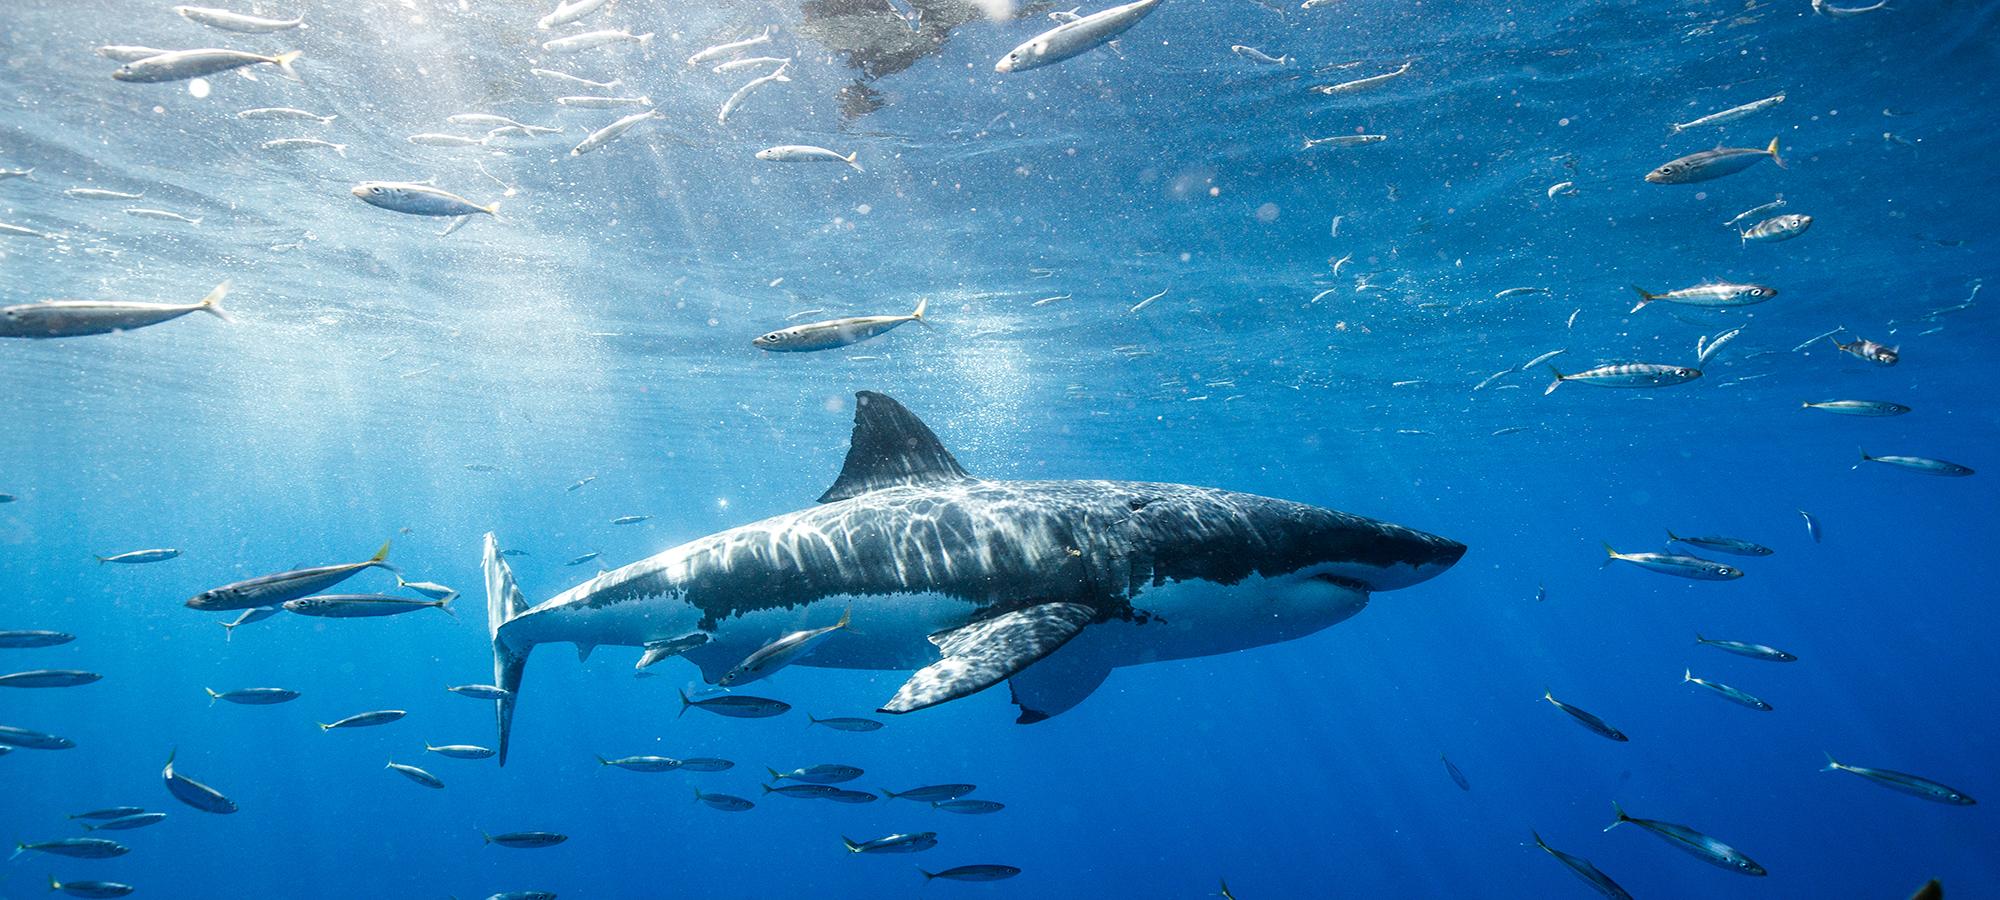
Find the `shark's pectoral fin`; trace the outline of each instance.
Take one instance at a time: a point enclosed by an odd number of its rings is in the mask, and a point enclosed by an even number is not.
[[[1011,696],[1019,711],[1017,724],[1033,724],[1063,713],[1076,706],[1103,684],[1113,668],[1090,649],[1087,642],[1070,645],[1025,670],[1015,673],[1009,680]]]
[[[945,658],[914,673],[879,712],[900,714],[918,710],[976,693],[1012,676],[1059,649],[1081,630],[1096,614],[1090,607],[1072,603],[1049,603],[1017,610],[931,637]]]

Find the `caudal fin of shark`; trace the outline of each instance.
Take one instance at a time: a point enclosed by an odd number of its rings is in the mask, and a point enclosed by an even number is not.
[[[1096,611],[1082,604],[1057,602],[1028,607],[931,636],[944,658],[914,673],[890,701],[877,711],[900,715],[974,694],[1009,678],[1062,647],[1093,619]]]
[[[484,537],[482,568],[486,588],[488,621],[494,660],[494,684],[508,693],[495,702],[498,737],[497,754],[498,763],[504,766],[509,752],[511,725],[525,667],[532,643],[514,647],[503,634],[507,623],[528,610],[528,604],[518,588],[510,568],[501,552],[495,535],[489,531]]]

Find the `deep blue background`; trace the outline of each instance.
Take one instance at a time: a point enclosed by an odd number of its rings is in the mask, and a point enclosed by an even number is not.
[[[76,832],[63,814],[128,802],[171,812],[114,861],[25,857],[0,867],[0,896],[43,896],[45,874],[131,881],[148,897],[471,897],[535,887],[573,896],[918,896],[912,863],[1021,865],[1012,883],[931,885],[924,895],[1202,896],[1226,876],[1239,896],[1589,896],[1527,833],[1592,860],[1640,897],[1899,897],[1940,876],[1955,897],[2000,896],[1991,605],[1993,474],[1946,481],[1854,463],[1856,445],[1994,468],[1994,295],[1943,316],[1992,271],[2000,5],[1919,0],[1856,19],[1814,17],[1808,3],[1343,4],[1279,17],[1249,2],[1170,0],[1120,44],[1049,69],[999,77],[991,62],[1047,23],[969,23],[936,55],[877,83],[889,106],[843,125],[833,95],[854,74],[797,29],[798,8],[626,1],[590,22],[660,32],[652,49],[545,58],[527,3],[306,4],[307,31],[251,39],[201,29],[154,3],[26,0],[0,15],[0,166],[38,169],[0,186],[0,221],[64,233],[59,241],[0,238],[0,303],[80,296],[191,300],[230,277],[237,327],[198,316],[134,334],[0,346],[0,493],[0,628],[67,629],[74,645],[4,654],[0,668],[88,667],[101,684],[0,695],[0,722],[73,736],[77,750],[0,757],[0,838],[38,840]],[[1074,713],[1018,728],[1001,691],[910,716],[868,736],[675,712],[685,663],[633,680],[631,651],[608,647],[582,666],[559,645],[535,654],[507,768],[426,757],[421,742],[492,742],[489,708],[440,690],[491,675],[478,594],[478,535],[491,528],[534,555],[516,566],[530,599],[548,598],[589,573],[559,563],[592,548],[611,566],[812,500],[839,468],[855,389],[885,390],[924,416],[976,475],[1182,480],[1311,501],[1448,535],[1473,548],[1455,570],[1311,639],[1240,654],[1122,670]],[[179,603],[202,588],[290,566],[361,559],[387,536],[408,573],[474,593],[462,615],[345,622],[278,617],[235,636]],[[865,766],[864,787],[970,780],[1005,813],[956,818],[901,801],[854,807],[773,799],[740,816],[695,805],[693,786],[756,797],[756,772],[820,762]],[[302,83],[220,76],[205,100],[180,85],[122,85],[89,49],[103,43],[305,49]],[[1600,562],[1599,542],[1653,550],[1665,530],[1736,534],[1777,548],[1735,584],[1689,583]],[[1541,372],[1478,382],[1558,346],[1561,364],[1691,361],[1697,336],[1745,326],[1696,384],[1651,393],[1545,386]],[[670,117],[577,160],[565,148],[616,114],[553,112],[528,66],[550,64],[647,92]],[[798,312],[901,313],[925,295],[936,320],[842,352],[764,357],[747,342]],[[519,192],[452,237],[349,198],[355,180],[429,178],[483,202],[501,194],[474,161]],[[795,70],[718,129],[713,110],[743,78],[687,69],[687,54],[774,21]],[[808,712],[858,715],[890,696],[903,674],[794,669],[763,688]],[[473,153],[412,148],[402,138],[474,110],[570,125],[563,137]],[[1630,827],[1601,835],[1612,802],[1733,842],[1772,871],[1761,881],[1711,868]],[[1694,187],[1644,185],[1647,169],[1715,142],[1759,147],[1777,133],[1788,161]],[[1777,286],[1777,300],[1736,314],[1630,307],[1629,282],[1664,291],[1713,276]],[[1822,753],[1949,782],[1990,805],[1946,808],[1818,770]],[[1718,223],[1779,193],[1817,224],[1791,243],[1743,247]],[[227,791],[243,812],[207,817],[168,798],[158,768],[176,745],[182,770]],[[1841,324],[1904,349],[1892,370],[1796,343]],[[643,775],[602,769],[593,755],[731,757],[733,773]],[[758,163],[753,151],[780,142],[858,149],[867,171]],[[934,828],[942,846],[917,857],[851,857],[837,839]],[[1667,137],[1667,125],[1784,90],[1786,104],[1736,125]],[[1799,411],[1799,401],[1852,397],[1912,404],[1903,419],[1855,421]],[[1632,734],[1629,745],[1594,738],[1538,699],[1545,686]],[[1802,661],[1776,666],[1693,646],[1694,632],[1784,646]],[[1764,696],[1776,712],[1745,711],[1679,683],[1683,667]],[[1412,74],[1376,92],[1328,101],[1305,87],[1386,71],[1411,58]],[[540,852],[480,846],[478,830],[563,830],[571,842]],[[284,707],[208,706],[202,687],[303,690]],[[237,121],[235,110],[269,104],[340,114],[331,127]],[[381,729],[322,735],[311,723],[384,706],[412,714]],[[1256,69],[1226,52],[1233,42],[1291,54],[1328,72]],[[311,135],[350,144],[349,157],[262,152],[262,140]],[[91,556],[158,545],[187,555],[152,567],[97,567]],[[1390,136],[1367,148],[1299,151],[1302,140],[1360,130]],[[199,229],[121,216],[126,204],[203,215]],[[380,768],[391,756],[446,779],[433,793]],[[62,197],[71,185],[146,192],[133,204]],[[1437,762],[1443,751],[1472,779],[1461,794]],[[1799,508],[1825,523],[1824,544],[1807,539]],[[1494,301],[1517,285],[1554,294]]]

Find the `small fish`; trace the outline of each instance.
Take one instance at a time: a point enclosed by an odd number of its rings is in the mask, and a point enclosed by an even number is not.
[[[407,713],[402,710],[379,710],[360,713],[329,723],[320,723],[323,732],[339,729],[378,726],[387,724],[403,718]]]
[[[635,35],[626,30],[600,30],[581,33],[551,40],[541,45],[545,51],[553,53],[571,53],[623,43],[633,43],[643,47],[649,44],[654,35],[650,33]]]
[[[1629,822],[1653,833],[1677,848],[1719,867],[1751,876],[1763,876],[1768,873],[1765,869],[1736,849],[1686,826],[1662,821],[1630,817],[1614,802],[1615,821],[1604,830],[1608,831],[1621,824]]]
[[[1834,401],[1802,402],[1802,408],[1818,410],[1841,415],[1867,417],[1887,417],[1904,415],[1912,411],[1910,407],[1897,403],[1886,401],[1858,400],[1832,400]]]
[[[486,139],[446,133],[420,133],[406,137],[407,142],[421,146],[458,148],[486,145]]]
[[[594,150],[616,139],[628,130],[642,122],[657,118],[664,118],[664,114],[657,110],[650,109],[644,112],[632,114],[619,119],[587,136],[584,140],[570,150],[570,157],[577,157]]]
[[[1708,639],[1697,633],[1696,638],[1697,644],[1711,646],[1731,653],[1749,658],[1777,662],[1794,662],[1798,659],[1795,655],[1769,646],[1735,641]]]
[[[970,882],[988,882],[1004,880],[1018,876],[1023,871],[1018,867],[996,864],[974,864],[959,866],[935,872],[918,869],[927,882],[940,878],[950,880]]]
[[[1813,216],[1799,214],[1787,214],[1774,217],[1760,222],[1739,234],[1744,242],[1774,243],[1788,240],[1803,234],[1809,229],[1813,222]]]
[[[302,54],[297,50],[270,56],[225,49],[197,49],[162,53],[127,62],[111,74],[118,81],[138,83],[158,83],[187,80],[258,64],[275,64],[289,79],[300,80],[293,64]]]
[[[441,217],[456,217],[482,213],[492,216],[497,214],[499,201],[481,206],[461,196],[426,184],[371,181],[356,184],[349,193],[372,206],[411,215]]]
[[[809,727],[816,724],[825,726],[839,731],[857,733],[873,732],[884,728],[884,723],[872,719],[851,717],[843,717],[815,718],[809,715]]]
[[[1538,584],[1535,599],[1537,603],[1545,602],[1547,598],[1547,592],[1545,584]]]
[[[495,844],[505,847],[521,849],[546,848],[563,843],[568,839],[567,835],[558,833],[533,831],[504,833],[496,836],[481,831],[484,844]]]
[[[1526,372],[1549,361],[1566,352],[1566,349],[1556,349],[1542,354],[1518,367],[1515,371]]]
[[[1545,691],[1543,699],[1569,715],[1589,730],[1605,738],[1619,742],[1628,742],[1629,738],[1625,734],[1591,713],[1554,698],[1551,692]]]
[[[755,156],[758,160],[788,162],[841,162],[858,172],[865,171],[857,162],[858,151],[843,156],[835,151],[821,147],[805,145],[779,145],[755,152]]]
[[[1503,290],[1496,293],[1493,299],[1506,299],[1519,296],[1538,294],[1550,294],[1551,290],[1541,287],[1517,287]]]
[[[591,551],[574,558],[564,563],[563,566],[576,566],[597,559],[602,554],[598,551]]]
[[[1362,78],[1331,85],[1316,85],[1309,89],[1314,92],[1326,95],[1354,93],[1378,87],[1406,74],[1412,66],[1412,62],[1405,62],[1399,69],[1386,73]]]
[[[132,551],[109,556],[94,556],[99,563],[142,564],[170,560],[182,555],[179,549],[163,548]]]
[[[73,749],[76,745],[73,740],[59,736],[37,732],[17,727],[0,725],[0,746],[15,748],[50,750]]]
[[[521,122],[506,116],[484,113],[462,113],[449,116],[446,121],[451,124],[493,128],[515,128],[529,134],[553,134],[562,132],[562,127],[539,126]]]
[[[1776,296],[1777,290],[1760,285],[1719,282],[1710,282],[1694,286],[1656,294],[1635,286],[1631,288],[1642,297],[1630,312],[1636,313],[1652,302],[1659,301],[1704,308],[1723,308],[1747,306],[1764,302]]]
[[[967,815],[981,815],[997,813],[1005,809],[1005,804],[994,801],[971,799],[960,799],[956,800],[932,801],[930,804],[933,809],[944,812]]]
[[[1876,3],[1863,7],[1838,7],[1827,4],[1824,0],[1812,0],[1812,8],[1815,13],[1830,17],[1839,18],[1856,16],[1881,10],[1888,8],[1888,0],[1880,0]]]
[[[767,26],[757,35],[736,41],[710,46],[690,56],[687,60],[688,67],[696,67],[706,62],[741,52],[751,47],[769,43],[776,26]]]
[[[115,806],[117,807],[101,808],[82,813],[67,815],[67,819],[105,820],[116,819],[141,814],[147,811],[144,807],[132,806]]]
[[[117,830],[131,830],[150,826],[164,820],[168,814],[164,812],[147,812],[143,810],[96,823],[87,823],[82,826],[88,831]]]
[[[1697,127],[1723,124],[1741,119],[1783,103],[1787,96],[1782,92],[1775,95],[1701,117],[1690,122],[1671,125],[1671,133],[1678,134],[1685,130]]]
[[[680,694],[682,715],[690,708],[699,708],[722,716],[734,718],[765,718],[781,715],[791,709],[790,705],[781,701],[742,695],[722,695],[693,701],[683,690]]]
[[[1866,778],[1891,789],[1924,799],[1947,804],[1966,806],[1975,805],[1976,801],[1968,795],[1951,787],[1917,776],[1890,770],[1851,766],[1837,762],[1827,753],[1827,765],[1820,770],[1824,772],[1844,771]]]
[[[1822,533],[1820,525],[1817,519],[1809,513],[1803,510],[1798,510],[1804,521],[1805,527],[1816,545],[1822,542]]]
[[[862,769],[851,766],[835,764],[819,764],[781,773],[774,769],[766,768],[774,782],[788,779],[806,783],[828,785],[849,782],[865,774]]]
[[[15,856],[28,851],[33,851],[84,859],[102,859],[120,856],[130,851],[129,847],[107,839],[79,837],[32,843],[17,843]]]
[[[650,515],[630,515],[615,518],[609,521],[611,525],[629,525],[641,523],[649,520],[654,517]]]
[[[262,107],[243,110],[237,113],[237,118],[245,120],[274,120],[311,121],[321,124],[329,124],[336,119],[337,115],[319,115],[305,110],[288,107]]]
[[[1547,198],[1552,200],[1558,196],[1575,196],[1578,192],[1573,181],[1566,180],[1553,184],[1546,189],[1545,193]]]
[[[501,551],[501,555],[507,557],[526,557],[531,555],[528,551],[516,549],[508,549]]]
[[[174,11],[188,20],[217,29],[238,33],[255,34],[271,33],[298,28],[304,23],[302,17],[286,20],[268,18],[238,13],[221,9],[187,6],[175,6]]]
[[[1773,711],[1772,705],[1754,696],[1728,685],[1691,676],[1691,670],[1684,670],[1684,683],[1691,683],[1707,689],[1722,697],[1740,705],[1760,711]]]
[[[1854,342],[1843,344],[1836,338],[1830,337],[1837,349],[1861,359],[1886,367],[1896,365],[1900,358],[1899,348],[1889,347],[1870,340],[1857,338]]]
[[[1537,846],[1558,860],[1580,878],[1611,900],[1632,900],[1631,895],[1586,859],[1556,850],[1545,843],[1538,833],[1530,831]]]
[[[297,691],[280,688],[265,687],[233,690],[225,692],[217,692],[211,689],[203,688],[211,699],[211,706],[218,700],[245,705],[270,705],[288,702],[302,695]]]
[[[622,79],[614,79],[610,81],[596,81],[557,71],[541,68],[532,68],[531,73],[541,77],[577,84],[600,90],[611,90],[622,86]]]
[[[566,96],[557,98],[557,104],[568,108],[591,109],[610,109],[634,106],[652,106],[651,98],[646,96],[630,97],[606,96]]]
[[[0,181],[10,180],[17,178],[28,178],[35,170],[34,166],[26,169],[0,169]]]
[[[1471,788],[1468,780],[1461,770],[1452,763],[1445,754],[1440,753],[1440,759],[1453,782],[1463,791],[1469,792]]]
[[[1606,387],[1627,388],[1654,388],[1683,384],[1700,378],[1702,373],[1697,369],[1662,364],[1628,363],[1601,366],[1581,372],[1565,375],[1552,365],[1548,367],[1556,378],[1545,390],[1545,397],[1566,382],[1572,381]]]
[[[142,193],[131,193],[102,189],[77,187],[65,189],[63,193],[67,196],[82,199],[133,200],[144,198]]]
[[[201,224],[203,218],[195,217],[190,217],[170,211],[147,208],[129,208],[122,211],[127,215],[140,218],[162,221],[172,221],[197,226]]]
[[[1163,290],[1146,298],[1135,305],[1128,310],[1129,313],[1138,313],[1149,305],[1163,297],[1169,292],[1167,290]]]
[[[647,773],[658,773],[672,771],[681,767],[683,763],[679,760],[661,756],[633,756],[616,759],[610,759],[600,756],[596,756],[602,766],[621,768],[628,771]]]
[[[734,767],[734,762],[725,759],[698,757],[681,760],[683,771],[709,773],[727,771]]]
[[[1357,134],[1353,135],[1340,135],[1317,139],[1307,139],[1302,149],[1310,149],[1322,145],[1340,148],[1356,146],[1385,141],[1387,135],[1377,134]]]
[[[1874,462],[1922,474],[1949,477],[1964,477],[1974,475],[1976,471],[1968,467],[1947,461],[1922,457],[1897,455],[1871,456],[1863,450],[1860,458],[1864,462]]]
[[[904,799],[928,803],[955,800],[975,791],[976,787],[970,784],[941,784],[920,787],[900,792],[880,791],[887,799]]]
[[[0,223],[0,234],[51,239],[53,235],[22,226],[4,223]]]
[[[1530,426],[1508,426],[1495,430],[1490,435],[1496,437],[1520,433],[1530,430]]]
[[[598,478],[596,475],[589,475],[572,484],[566,488],[567,492],[575,492]]]
[[[696,632],[682,637],[662,641],[650,642],[645,645],[645,652],[635,665],[635,669],[642,670],[658,662],[681,654],[693,648],[706,644],[710,637],[704,633]]]
[[[504,700],[513,696],[512,692],[506,689],[491,685],[481,684],[470,684],[466,685],[450,686],[445,690],[458,695],[468,697],[478,700]]]
[[[263,620],[271,617],[282,611],[282,606],[265,606],[245,609],[232,621],[220,623],[225,629],[225,642],[233,640],[233,633],[234,629],[243,625]]]
[[[759,77],[745,84],[727,98],[719,109],[717,119],[719,125],[726,124],[728,118],[756,89],[772,82],[789,82],[790,78],[786,74],[789,67],[788,63],[773,72]]]
[[[1759,217],[1784,207],[1786,203],[1781,193],[1773,201],[1741,212],[1727,222],[1723,223],[1724,227],[1733,227],[1744,220]]]
[[[1259,64],[1277,66],[1284,66],[1289,64],[1292,59],[1289,55],[1273,57],[1256,48],[1244,45],[1232,45],[1229,50],[1238,56]]]
[[[290,600],[281,604],[284,609],[295,614],[327,618],[353,618],[390,616],[434,608],[454,617],[457,615],[449,608],[450,598],[439,600],[418,600],[379,594],[328,594]]]
[[[559,26],[573,23],[591,14],[607,4],[607,0],[567,0],[567,2],[559,2],[554,10],[537,22],[537,28],[541,30],[549,30]]]
[[[173,766],[177,750],[171,752],[162,774],[166,787],[175,798],[196,809],[215,814],[231,814],[238,811],[237,804],[215,789],[177,772]]]
[[[448,601],[459,596],[459,592],[449,587],[439,584],[427,582],[414,582],[406,581],[398,572],[397,577],[398,587],[407,588],[435,600]]]
[[[163,49],[150,47],[129,45],[105,45],[95,49],[97,55],[116,62],[128,63],[171,52]]]
[[[835,319],[792,326],[765,334],[753,340],[751,345],[768,352],[811,352],[851,345],[880,335],[908,322],[928,323],[924,316],[927,308],[927,298],[921,298],[912,314],[901,316],[870,316]]]
[[[1620,553],[1606,543],[1605,548],[1607,556],[1601,566],[1607,566],[1613,561],[1624,561],[1655,572],[1696,580],[1723,581],[1740,578],[1745,573],[1731,566],[1694,557],[1660,553]]]
[[[59,892],[81,898],[115,898],[128,896],[137,890],[134,886],[116,882],[102,881],[78,881],[62,882],[50,876],[49,887],[52,892]]]
[[[725,794],[709,793],[705,794],[697,788],[694,793],[697,801],[719,810],[730,812],[743,812],[754,808],[755,804],[751,801],[743,798]]]
[[[259,146],[266,151],[279,151],[313,149],[332,149],[338,156],[345,157],[345,151],[348,145],[335,143],[316,138],[286,138],[267,141]]]
[[[36,670],[0,675],[0,687],[25,688],[57,688],[87,685],[101,680],[102,676],[98,673],[76,670]]]
[[[936,832],[925,832],[913,834],[894,834],[858,843],[842,835],[842,842],[851,853],[899,853],[920,852],[937,847]]]
[[[409,765],[398,764],[390,760],[385,767],[398,773],[423,786],[434,789],[443,789],[445,785],[441,779],[421,768]]]
[[[785,65],[793,62],[792,58],[783,58],[766,56],[742,58],[719,64],[710,70],[715,74],[725,74],[747,68],[774,64]]]
[[[1668,529],[1669,543],[1681,543],[1707,550],[1739,556],[1757,557],[1770,556],[1775,552],[1771,549],[1748,541],[1735,538],[1716,536],[1685,538],[1676,535]]]
[[[842,792],[842,789],[828,785],[808,784],[795,784],[775,787],[768,785],[761,786],[765,794],[777,794],[795,799],[827,799]]]
[[[851,608],[835,624],[821,628],[793,631],[780,637],[751,654],[717,681],[720,686],[732,687],[760,680],[809,655],[833,633],[847,628],[851,620]]]
[[[1698,342],[1697,355],[1697,368],[1704,366],[1718,353],[1721,348],[1741,334],[1742,328],[1737,328],[1718,335],[1713,341]]]
[[[432,746],[424,743],[424,753],[429,754],[436,754],[457,760],[490,760],[494,755],[494,751],[475,744],[444,744],[444,746]]]
[[[1655,184],[1689,184],[1715,179],[1741,171],[1768,157],[1781,168],[1786,168],[1779,154],[1779,140],[1775,136],[1766,149],[1718,147],[1685,156],[1662,165],[1646,175],[1644,181]]]

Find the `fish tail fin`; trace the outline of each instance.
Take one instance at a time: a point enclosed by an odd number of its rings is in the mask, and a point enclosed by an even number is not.
[[[333,725],[329,723],[315,723],[321,728],[323,732],[330,731]]]
[[[1616,560],[1618,557],[1618,552],[1608,543],[1603,544],[1606,553],[1606,557],[1601,563],[1601,568],[1608,567],[1609,562]]]
[[[1568,377],[1563,374],[1552,363],[1548,367],[1554,377],[1554,379],[1545,390],[1544,395],[1547,396],[1553,393]]]
[[[493,842],[490,834],[481,829],[480,832],[484,844],[490,844]]]
[[[764,784],[759,784],[764,794],[774,793],[774,789],[770,785]]]
[[[610,766],[610,761],[601,755],[594,754],[595,758],[599,761],[601,766]]]
[[[210,703],[209,705],[211,708],[222,695],[211,688],[203,688],[210,698]]]
[[[376,552],[367,562],[378,565],[385,563],[391,546],[392,541],[386,539],[384,544],[380,546]],[[399,583],[401,579],[400,572],[397,572]]]
[[[494,684],[508,693],[495,701],[498,736],[497,763],[504,766],[508,754],[513,716],[529,654],[535,644],[524,640],[518,648],[509,638],[506,626],[527,611],[528,605],[517,586],[512,571],[501,554],[495,534],[489,531],[484,537],[482,565],[487,596],[488,623],[494,662]]]
[[[227,322],[235,322],[234,318],[228,314],[221,304],[231,288],[232,282],[225,280],[209,292],[198,304],[198,308]]]
[[[1632,307],[1631,312],[1636,313],[1643,309],[1647,305],[1659,296],[1635,285],[1630,285],[1631,289],[1640,295],[1640,300]]]
[[[638,43],[643,46],[649,45],[655,34],[650,32],[636,36]]]
[[[1698,632],[1695,635],[1695,639],[1698,644],[1708,643],[1707,642],[1703,635]]]
[[[916,308],[912,313],[910,319],[926,327],[932,327],[925,315],[927,311],[928,301],[928,297],[920,298]]]
[[[843,834],[841,840],[850,853],[859,853],[861,850],[861,846]]]
[[[677,714],[677,718],[683,715],[693,705],[693,701],[688,696],[685,689],[677,689],[681,704],[679,712]]]
[[[1770,142],[1765,152],[1772,157],[1774,164],[1781,168],[1788,168],[1785,164],[1779,153],[1780,149],[1780,142],[1778,137],[1774,136]]]
[[[808,719],[807,729],[811,728],[812,726],[821,722],[820,720],[808,713],[807,717]]]
[[[8,858],[10,862],[25,853],[27,848],[25,843],[17,841],[15,850]]]
[[[1538,831],[1531,829],[1531,835],[1536,845],[1541,848],[1547,850],[1548,846],[1545,842],[1539,835]]]
[[[221,622],[219,623],[225,630],[225,642],[233,642],[233,631],[236,626],[235,622]]]
[[[62,885],[52,874],[48,876],[49,888],[52,892],[62,890]]]
[[[1669,529],[1666,530],[1669,543],[1679,542],[1681,540]]]
[[[782,780],[785,776],[774,769],[766,766],[766,771],[769,772],[774,782]]]
[[[851,619],[852,608],[850,604],[844,611],[842,616],[837,622],[834,627],[836,629],[848,629]]]
[[[107,558],[103,556],[99,555],[93,555],[97,562],[101,565],[107,562]]]
[[[1684,669],[1684,674],[1683,683],[1687,683],[1693,681],[1691,673],[1691,669]]]
[[[887,799],[894,799],[900,796],[896,793],[886,789],[880,789],[880,793]]]
[[[480,211],[484,212],[490,216],[497,218],[501,201],[497,200],[489,204],[479,207]]]
[[[865,169],[857,162],[858,156],[858,151],[854,151],[844,158],[844,161],[853,169],[857,172],[865,172]]]
[[[920,866],[916,869],[924,878],[926,884],[940,876],[935,873],[929,872]]]
[[[457,618],[457,614],[449,605],[455,597],[447,597],[430,604],[454,619]]]
[[[89,823],[79,823],[86,832],[94,831],[99,826]]]
[[[1615,817],[1614,822],[1602,829],[1607,832],[1613,828],[1630,820],[1630,817],[1623,811],[1622,807],[1615,799],[1612,803],[1614,810]]]
[[[1843,767],[1831,756],[1830,752],[1823,751],[1828,763],[1819,771],[1826,772],[1840,771]]]
[[[302,51],[289,51],[275,55],[272,60],[288,78],[295,80],[302,80],[293,65],[302,55]]]

